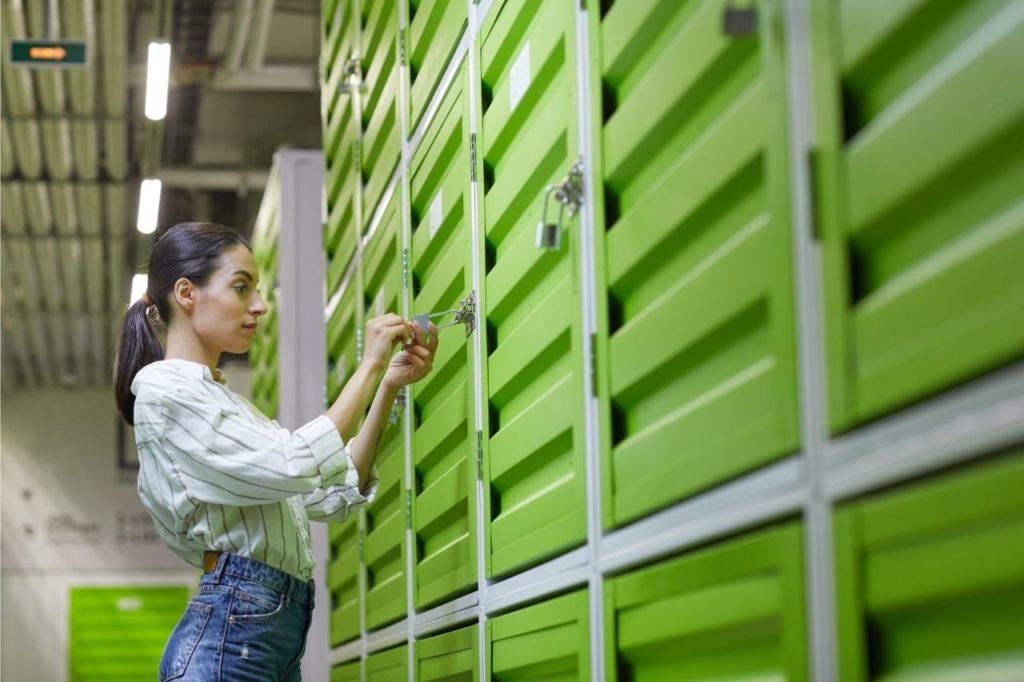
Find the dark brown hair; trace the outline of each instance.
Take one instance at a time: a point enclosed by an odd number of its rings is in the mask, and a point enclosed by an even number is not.
[[[156,240],[149,257],[147,295],[154,305],[160,321],[167,326],[171,317],[170,296],[175,282],[182,277],[200,287],[204,285],[218,266],[219,257],[230,247],[240,244],[252,250],[248,242],[234,230],[219,224],[188,222],[175,225],[167,230]],[[131,385],[138,371],[148,364],[163,359],[164,350],[146,314],[147,303],[141,298],[128,306],[123,319],[120,337],[115,356],[113,382],[118,409],[128,423],[134,425],[135,396],[131,393]]]

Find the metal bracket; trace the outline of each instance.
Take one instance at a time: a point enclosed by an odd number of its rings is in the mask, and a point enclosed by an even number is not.
[[[406,489],[406,513],[407,529],[411,530],[412,526],[411,522],[412,506],[412,492],[410,489]]]
[[[469,151],[470,179],[471,183],[475,183],[477,181],[476,170],[476,133],[471,133],[469,140]]]
[[[582,160],[577,160],[561,182],[547,187],[544,193],[541,219],[537,226],[536,241],[537,248],[546,249],[560,249],[562,224],[567,220],[571,220],[582,205],[584,200]],[[552,195],[559,206],[559,210],[557,222],[547,222],[549,202]]]
[[[483,473],[482,468],[483,464],[482,449],[482,439],[483,441],[482,431],[478,430],[476,432],[476,448],[475,452],[476,458],[477,481],[483,481]]]
[[[354,53],[345,63],[343,67],[342,80],[339,86],[342,93],[349,93],[361,90],[365,84],[363,80],[360,61]]]
[[[745,37],[757,33],[758,13],[753,3],[746,7],[736,7],[733,0],[727,0],[723,13],[722,31],[725,35],[733,37]]]

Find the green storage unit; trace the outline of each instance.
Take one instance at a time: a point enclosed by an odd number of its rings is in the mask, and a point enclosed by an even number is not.
[[[730,2],[599,2],[591,1],[591,87],[604,94],[602,106],[592,113],[597,158],[595,210],[599,253],[599,292],[598,377],[601,411],[603,514],[605,527],[620,525],[750,471],[798,449],[798,426],[787,146],[786,91],[781,1],[758,1],[758,31],[746,36],[726,36],[721,25]]]
[[[363,255],[362,266],[365,318],[369,320],[389,313],[402,314],[402,300],[401,296],[403,287],[402,271],[401,218],[399,211],[401,200],[400,193],[394,193],[384,210],[383,216],[378,228],[366,246]]]
[[[330,593],[330,608],[329,641],[332,646],[337,646],[355,638],[360,635],[362,599],[360,581],[362,546],[361,530],[357,519],[354,515],[342,523],[330,524],[329,531],[330,557],[327,568],[327,587]]]
[[[106,682],[110,680],[150,679],[158,668],[166,642],[185,610],[189,595],[187,587],[120,586],[116,587],[74,587],[70,589],[69,610],[69,679],[73,682]]]
[[[485,623],[489,670],[485,680],[535,680],[568,682],[575,680],[586,682],[590,680],[589,607],[587,590],[582,590],[490,619]]]
[[[1024,680],[1024,497],[1024,450],[849,503],[835,514],[837,616],[839,637],[840,679],[846,682],[869,680]]]
[[[843,2],[811,0],[817,150],[814,155],[815,219],[822,243],[830,424],[838,432],[928,396],[1014,360],[1024,354],[1024,285],[1018,270],[1024,255],[1024,89],[1020,84],[1020,64],[1024,62],[1024,6],[1012,0],[964,2]]]
[[[546,186],[559,181],[578,160],[575,35],[573,3],[494,2],[480,31],[481,99],[478,148],[485,280],[479,299],[485,325],[487,413],[484,447],[486,554],[489,576],[505,574],[585,541],[583,394],[578,270],[578,219],[567,220],[561,228],[563,246],[558,250],[539,250],[534,242]]]
[[[478,680],[479,647],[478,626],[474,625],[417,641],[414,648],[416,670],[414,678],[417,682],[474,682]]]
[[[410,388],[414,412],[413,439],[412,526],[415,538],[415,604],[419,608],[477,587],[475,443],[473,409],[472,351],[462,326],[439,330],[440,340],[432,374]],[[411,242],[412,315],[456,309],[473,289],[469,227],[470,212],[467,101],[463,94],[467,68],[463,65],[452,87],[444,99],[410,165]],[[452,320],[451,315],[433,320],[442,323]]]
[[[359,232],[356,225],[356,203],[360,198],[359,142],[354,107],[348,101],[338,107],[325,134],[325,164],[326,200],[328,215],[324,238],[328,261],[327,274],[328,292],[336,289],[357,247]]]
[[[405,617],[407,609],[406,568],[406,507],[404,439],[400,426],[389,426],[379,445],[376,463],[381,483],[375,501],[366,507],[366,535],[364,553],[366,572],[366,620],[368,629],[373,629]]]
[[[330,682],[362,682],[362,673],[361,669],[362,665],[361,661],[357,660],[352,662],[332,667],[330,671]]]
[[[409,0],[407,7],[407,32],[410,91],[410,107],[409,134],[414,131],[430,100],[435,93],[446,68],[450,62],[467,24],[467,3],[463,0]]]
[[[355,3],[351,0],[333,0],[324,3],[322,8],[324,25],[322,36],[321,73],[324,79],[321,85],[322,104],[321,105],[322,117],[324,121],[330,120],[341,98],[347,77],[346,70],[348,61],[357,52],[356,41],[359,24],[355,11]]]
[[[362,144],[360,158],[361,175],[363,182],[363,234],[367,230],[375,210],[401,156],[401,133],[398,116],[398,91],[400,84],[397,55],[398,49],[398,3],[394,0],[361,0],[362,24],[361,41],[364,88],[361,102],[361,118]]]
[[[391,422],[383,434],[378,450],[377,463],[381,484],[377,500],[366,508],[366,540],[364,552],[367,580],[367,627],[372,629],[401,618],[406,613],[405,541],[406,519],[404,442],[402,424],[398,411],[393,411]],[[389,313],[402,313],[402,279],[400,215],[398,211],[400,196],[395,193],[385,210],[383,219],[367,245],[363,257],[364,318],[369,319]]]
[[[638,680],[784,680],[797,681],[809,679],[807,668],[802,541],[802,526],[795,521],[708,547],[605,581],[605,679],[611,682]]]
[[[357,274],[353,274],[348,281],[344,282],[338,303],[327,323],[327,333],[326,346],[328,355],[327,396],[328,404],[333,404],[345,383],[354,373],[360,361],[358,344],[359,332],[362,328],[362,312],[359,304],[360,294]]]
[[[408,649],[405,645],[373,654],[366,658],[366,678],[368,682],[408,682]]]

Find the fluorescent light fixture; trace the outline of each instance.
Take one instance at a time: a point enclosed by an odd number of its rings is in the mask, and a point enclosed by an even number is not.
[[[151,120],[162,120],[166,114],[169,82],[171,47],[169,43],[150,43],[148,49],[148,62],[145,107],[145,116]]]
[[[148,275],[144,274],[137,274],[133,275],[130,298],[130,303],[133,303],[142,297],[142,295],[146,292],[148,285]]]
[[[160,179],[144,179],[141,184],[137,225],[138,231],[143,234],[151,234],[156,230],[158,218],[162,183]]]

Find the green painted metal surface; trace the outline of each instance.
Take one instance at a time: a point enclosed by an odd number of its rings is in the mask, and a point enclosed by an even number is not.
[[[372,654],[366,660],[366,679],[370,682],[408,682],[408,655],[407,646],[403,646]]]
[[[355,12],[355,3],[351,0],[333,0],[324,4],[322,8],[324,25],[322,35],[321,72],[324,77],[321,87],[321,112],[323,121],[329,121],[342,98],[343,86],[347,77],[346,64],[356,51],[356,43],[359,26]]]
[[[410,135],[415,130],[427,104],[436,91],[446,67],[450,62],[467,24],[467,3],[460,0],[409,0],[407,8],[408,26],[407,31],[410,90]]]
[[[1020,87],[1019,65],[1024,61],[1024,6],[1012,1],[882,3],[811,1],[817,150],[814,158],[816,219],[822,242],[828,362],[830,424],[837,432],[923,398],[1016,359],[1024,353],[1024,282],[1018,272],[1024,253],[1024,87]]]
[[[363,188],[363,233],[367,230],[382,194],[398,163],[401,153],[401,134],[398,117],[398,90],[400,82],[398,64],[398,3],[392,0],[361,0],[362,19],[361,54],[365,90],[362,95],[361,113],[362,147],[360,159]]]
[[[414,679],[418,682],[476,682],[479,661],[478,648],[479,644],[478,626],[474,625],[417,641],[414,648],[416,669]]]
[[[489,672],[486,680],[542,680],[546,682],[590,681],[589,626],[589,609],[587,591],[582,590],[506,614],[486,621]]]
[[[330,608],[329,641],[332,646],[337,646],[359,636],[360,630],[361,591],[360,580],[362,545],[361,532],[357,520],[354,515],[342,523],[330,524],[329,533],[330,556],[327,567],[327,587],[330,593]]]
[[[721,21],[727,2],[595,2],[591,2],[592,88],[604,94],[602,106],[592,114],[600,175],[595,201],[599,263],[598,381],[601,410],[603,516],[606,527],[623,524],[796,451],[798,434],[785,93],[780,1],[761,2],[759,29],[753,36],[725,36]]]
[[[362,328],[362,312],[358,303],[360,297],[358,277],[354,275],[344,285],[339,301],[327,323],[327,331],[326,346],[328,355],[327,372],[327,400],[332,404],[339,394],[346,381],[354,373],[358,366],[357,330]]]
[[[561,180],[578,158],[577,144],[574,17],[572,3],[494,3],[480,32],[481,98],[478,147],[485,281],[479,300],[485,318],[487,422],[484,437],[486,554],[489,576],[507,573],[582,543],[585,538],[584,467],[582,417],[582,367],[577,265],[578,219],[565,221],[561,250],[539,250],[534,242],[546,186]]]
[[[330,682],[362,682],[361,661],[356,661],[336,666],[330,668]]]
[[[372,629],[401,618],[406,612],[405,540],[406,520],[404,440],[399,412],[393,410],[391,422],[383,434],[378,448],[377,463],[381,483],[375,503],[366,507],[366,539],[364,552],[367,580],[367,627]],[[389,313],[401,313],[402,269],[400,218],[397,208],[401,201],[396,193],[385,208],[383,219],[367,245],[363,255],[364,315],[367,320]]]
[[[165,644],[185,609],[189,594],[187,587],[118,586],[114,587],[73,587],[70,591],[69,606],[68,679],[72,682],[105,682],[112,680],[151,679],[158,668]]]
[[[414,412],[412,457],[414,470],[412,509],[412,526],[415,538],[415,602],[418,608],[476,587],[477,578],[475,460],[471,350],[462,326],[441,329],[433,372],[421,382],[410,387]],[[466,75],[463,66],[410,165],[411,242],[410,253],[412,315],[455,309],[472,290],[468,217],[470,212],[467,104],[463,91]],[[432,320],[438,325],[453,319],[450,315]]]
[[[1024,451],[1018,450],[1008,455],[847,504],[835,516],[837,610],[841,677],[844,682],[867,680],[1024,680],[1024,528]]]
[[[325,134],[325,192],[328,215],[324,238],[324,243],[328,259],[327,280],[329,292],[335,290],[346,268],[356,250],[359,233],[356,224],[356,202],[360,187],[358,130],[354,118],[355,110],[349,101],[337,108]]]
[[[802,535],[800,523],[793,522],[724,542],[605,581],[605,676],[609,682],[640,680],[788,680],[808,680],[805,623]]]

